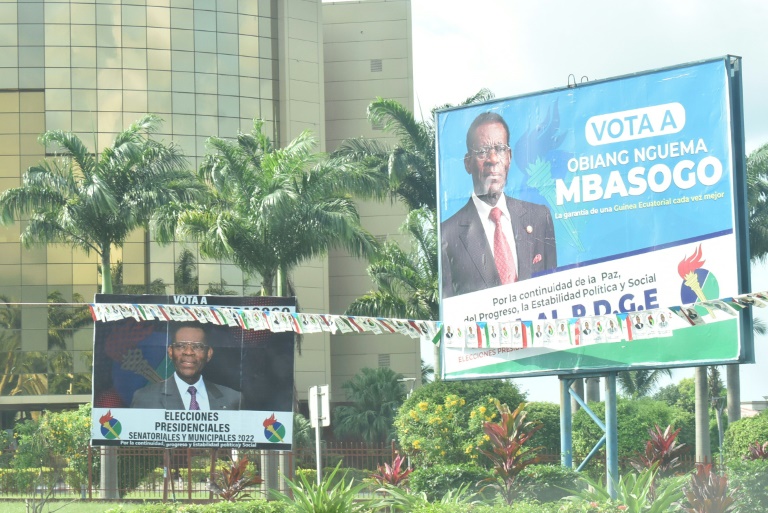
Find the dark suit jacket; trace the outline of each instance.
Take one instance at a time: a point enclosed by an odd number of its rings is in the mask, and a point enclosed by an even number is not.
[[[131,405],[132,408],[145,408],[175,410],[185,410],[184,404],[173,376],[164,381],[148,385],[138,390],[134,394]],[[241,394],[233,389],[212,382],[204,378],[204,383],[206,388],[211,410],[240,410]]]
[[[441,224],[442,289],[444,298],[502,285],[482,223],[471,198],[467,204],[455,214]],[[512,198],[506,197],[508,209],[510,214],[516,249],[519,281],[531,278],[533,274],[552,269],[557,266],[557,257],[553,221],[548,207]],[[531,227],[530,234],[526,228]]]

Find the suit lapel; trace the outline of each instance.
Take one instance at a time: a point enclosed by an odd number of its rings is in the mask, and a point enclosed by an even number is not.
[[[173,376],[165,381],[165,387],[161,397],[162,397],[163,406],[165,409],[176,410],[180,409],[181,410],[185,409],[183,401],[181,397],[180,392]]]
[[[518,277],[519,280],[530,279],[532,272],[533,252],[534,246],[531,239],[533,235],[528,233],[527,228],[531,223],[528,218],[529,214],[522,203],[511,198],[507,197],[507,205],[510,213],[517,255]]]
[[[492,256],[492,252],[485,234],[480,217],[470,197],[468,207],[471,203],[471,208],[467,208],[467,215],[460,217],[460,226],[461,230],[459,236],[468,256],[468,260],[472,262],[477,270],[486,287],[496,286],[500,284],[500,279],[494,262]],[[474,259],[473,255],[480,255]]]

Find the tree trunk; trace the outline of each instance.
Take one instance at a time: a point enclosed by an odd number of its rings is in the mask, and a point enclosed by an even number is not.
[[[741,419],[740,396],[740,369],[739,364],[726,365],[727,376],[726,380],[727,396],[727,414],[729,425],[737,420]]]
[[[262,274],[262,296],[273,296],[273,285],[275,274],[271,271]]]
[[[586,378],[586,403],[596,402],[600,401],[600,377],[593,377],[591,378]]]
[[[709,422],[709,402],[707,384],[707,367],[696,367],[694,376],[695,378],[695,420],[696,450],[696,462],[705,463],[711,463],[712,459],[710,443]]]
[[[102,280],[102,287],[101,292],[107,294],[113,292],[112,283],[111,271],[110,258],[110,247],[108,246],[102,250],[101,260]]]

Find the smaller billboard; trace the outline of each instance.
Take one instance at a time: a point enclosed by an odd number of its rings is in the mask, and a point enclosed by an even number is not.
[[[276,310],[295,313],[295,298],[215,296],[136,296],[97,294],[94,304],[131,305],[145,311],[140,305],[169,305],[164,311],[173,312],[173,305],[194,305],[198,314],[193,321],[184,317],[149,320],[116,314],[114,320],[95,323],[94,343],[92,433],[91,440],[93,446],[121,446],[243,448],[290,450],[292,441],[293,413],[294,332],[252,331],[217,317],[218,307]]]

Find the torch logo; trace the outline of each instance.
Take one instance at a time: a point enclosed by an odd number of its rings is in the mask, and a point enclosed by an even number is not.
[[[678,272],[683,281],[681,288],[681,299],[684,304],[691,304],[705,301],[709,298],[719,298],[719,286],[716,278],[713,273],[702,267],[707,260],[704,260],[701,246],[700,244],[691,256],[683,259],[678,266]]]
[[[263,423],[265,436],[269,442],[275,443],[282,442],[285,436],[285,427],[283,424],[276,420],[274,413],[269,418],[265,419]]]
[[[109,440],[113,440],[118,439],[122,429],[120,422],[111,415],[111,410],[107,410],[109,411],[99,419],[101,432],[104,437]]]

